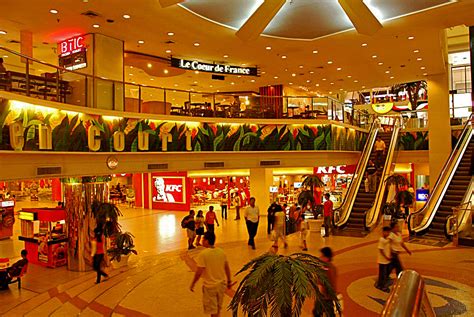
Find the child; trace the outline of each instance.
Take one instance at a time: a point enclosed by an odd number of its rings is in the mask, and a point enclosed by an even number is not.
[[[201,210],[199,210],[195,219],[196,231],[197,238],[196,243],[197,246],[201,246],[201,238],[204,234],[204,227],[205,219],[203,215],[203,211]]]
[[[390,291],[388,287],[389,267],[390,267],[391,257],[390,240],[389,242],[388,237],[391,231],[391,227],[385,226],[382,230],[382,237],[380,237],[378,244],[378,253],[377,262],[379,266],[379,271],[378,280],[375,286],[376,288],[388,293]]]
[[[408,249],[403,241],[403,238],[401,233],[399,224],[396,222],[391,224],[391,231],[388,237],[389,242],[390,240],[391,254],[391,259],[389,275],[394,268],[398,277],[399,273],[400,274],[403,269],[399,256],[399,253],[404,250],[410,255],[413,253]]]

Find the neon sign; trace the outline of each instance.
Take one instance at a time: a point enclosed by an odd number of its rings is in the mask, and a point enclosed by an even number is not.
[[[355,171],[356,166],[354,165],[338,165],[340,166],[335,166],[319,167],[315,168],[315,174],[353,174]]]
[[[205,63],[194,60],[188,60],[173,58],[171,58],[171,66],[174,67],[189,70],[207,72],[213,73],[234,75],[253,76],[258,76],[258,71],[257,67],[244,67],[227,65],[221,64],[217,64]]]
[[[59,42],[58,47],[60,57],[63,57],[83,51],[85,51],[86,48],[84,42],[85,38],[81,35],[82,36],[78,36]]]

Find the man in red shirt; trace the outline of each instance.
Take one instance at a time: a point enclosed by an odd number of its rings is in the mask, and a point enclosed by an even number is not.
[[[323,213],[324,219],[325,233],[324,237],[329,237],[329,233],[332,228],[333,203],[330,199],[330,194],[326,192],[325,197],[326,201],[324,203],[324,208]]]
[[[205,223],[207,230],[207,231],[215,233],[214,232],[214,222],[218,223],[217,224],[218,227],[219,225],[216,214],[215,214],[213,206],[209,206],[209,210],[206,214],[205,219]]]

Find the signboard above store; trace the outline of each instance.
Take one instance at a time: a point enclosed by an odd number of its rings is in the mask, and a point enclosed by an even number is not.
[[[228,65],[220,64],[204,63],[199,61],[193,60],[188,60],[173,58],[171,58],[171,66],[174,67],[189,70],[206,72],[220,74],[236,75],[249,76],[258,76],[258,67],[245,67]]]
[[[67,39],[58,43],[58,49],[60,58],[61,57],[69,56],[69,55],[77,53],[86,50],[86,45],[85,47],[84,40],[85,40],[84,36],[80,35],[69,39]]]

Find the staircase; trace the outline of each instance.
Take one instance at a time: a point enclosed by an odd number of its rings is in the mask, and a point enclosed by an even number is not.
[[[375,201],[376,193],[372,192],[366,193],[365,188],[364,182],[361,182],[358,190],[356,196],[349,218],[347,222],[346,228],[361,231],[365,230],[365,226],[364,222],[365,218],[364,213],[371,208]],[[378,134],[385,143],[386,147],[385,155],[383,155],[378,163],[378,168],[383,169],[387,157],[387,153],[389,148],[392,135],[392,132],[379,132]],[[375,163],[375,146],[371,153],[370,158]],[[365,170],[364,173],[365,176]]]
[[[445,228],[447,217],[453,214],[452,208],[460,205],[461,204],[472,177],[472,163],[474,147],[474,139],[472,138],[460,162],[439,206],[427,233],[427,236],[433,236],[433,238],[445,238]]]

